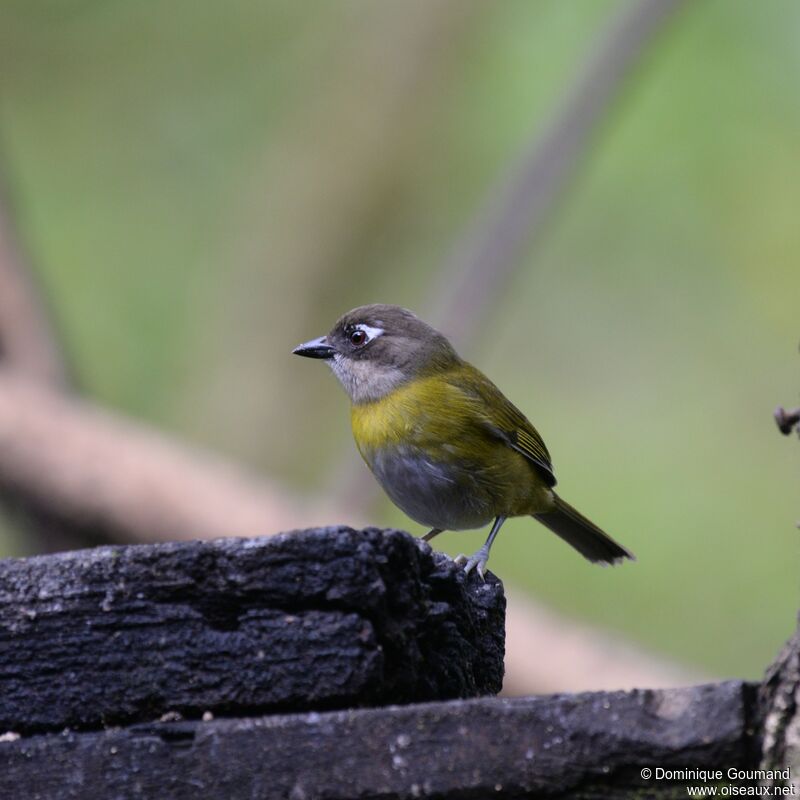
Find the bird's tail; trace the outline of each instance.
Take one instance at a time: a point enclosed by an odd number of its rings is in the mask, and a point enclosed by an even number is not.
[[[534,518],[559,536],[589,560],[596,563],[614,564],[626,559],[636,560],[634,555],[616,542],[603,531],[566,502],[554,494],[555,509],[546,513],[534,514]]]

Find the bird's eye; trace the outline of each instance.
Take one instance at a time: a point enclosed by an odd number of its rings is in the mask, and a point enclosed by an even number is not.
[[[357,346],[361,346],[365,344],[367,340],[367,335],[364,331],[359,329],[355,329],[349,334],[349,339],[352,345]]]

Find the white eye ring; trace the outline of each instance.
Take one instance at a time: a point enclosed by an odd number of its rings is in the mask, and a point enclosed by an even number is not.
[[[359,346],[363,346],[384,333],[384,330],[380,328],[370,326],[364,323],[356,324],[350,334],[351,338],[356,331],[360,331],[361,333],[365,334],[366,338]]]

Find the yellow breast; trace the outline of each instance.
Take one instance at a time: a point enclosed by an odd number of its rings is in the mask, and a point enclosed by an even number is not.
[[[408,485],[420,486],[406,472],[401,480],[397,478],[398,469],[388,469],[394,448],[402,447],[404,452],[397,453],[399,466],[417,463],[415,470],[424,479],[426,467],[441,475],[443,469],[452,469],[447,487],[455,489],[466,518],[476,504],[489,516],[505,513],[513,516],[540,511],[550,500],[549,489],[527,459],[492,432],[488,412],[479,395],[459,388],[458,378],[471,377],[451,374],[419,377],[401,386],[377,401],[352,405],[351,420],[354,438],[362,456],[396,504],[419,521],[427,519],[417,510],[416,516],[408,510]],[[462,524],[449,523],[449,527],[472,527],[462,520]]]
[[[448,440],[453,433],[452,428],[460,417],[453,405],[464,404],[450,384],[435,376],[412,380],[377,401],[351,406],[351,421],[354,438],[361,452],[378,449],[387,445],[436,443]]]

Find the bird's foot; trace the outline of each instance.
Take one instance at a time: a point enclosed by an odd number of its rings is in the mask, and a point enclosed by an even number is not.
[[[434,528],[427,533],[421,537],[423,541],[429,541],[438,535],[443,532],[443,529],[438,529]]]
[[[469,574],[475,568],[482,581],[485,581],[485,574],[489,556],[489,549],[485,545],[472,555],[468,557],[463,554],[458,555],[453,561],[460,566],[463,566],[465,574]]]

